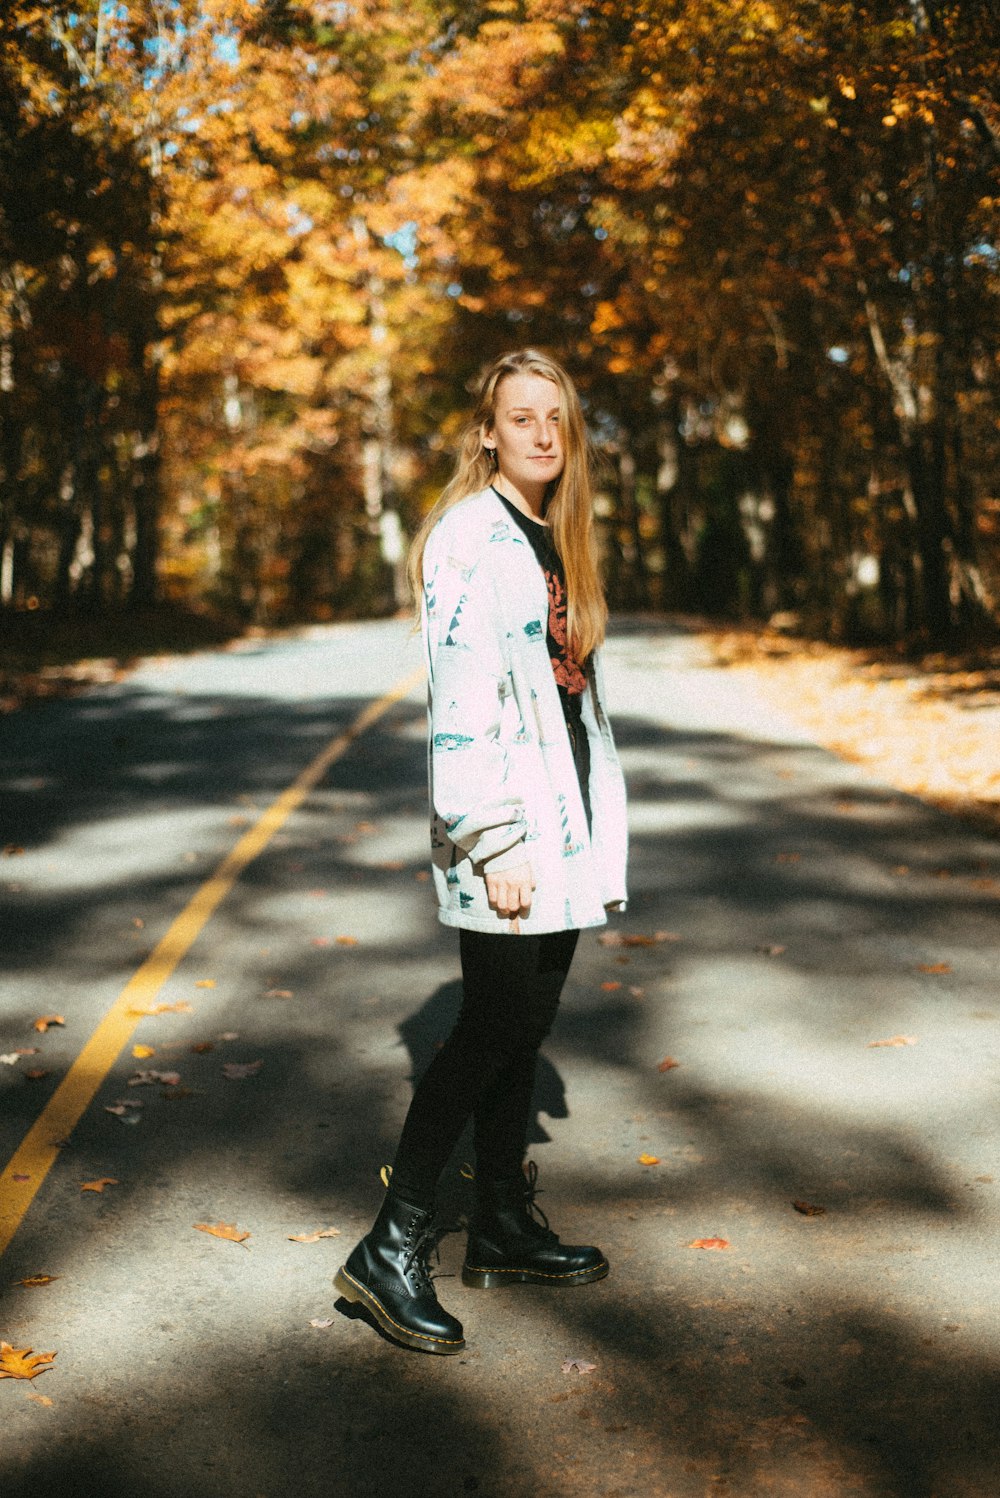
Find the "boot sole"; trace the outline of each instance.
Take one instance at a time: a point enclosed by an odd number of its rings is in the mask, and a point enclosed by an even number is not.
[[[360,1304],[369,1310],[383,1330],[394,1340],[414,1349],[434,1354],[447,1355],[457,1354],[465,1348],[465,1339],[446,1339],[414,1332],[403,1326],[392,1317],[368,1288],[352,1278],[342,1267],[334,1278],[333,1285],[349,1303]]]
[[[461,1277],[464,1285],[472,1288],[489,1289],[516,1283],[569,1287],[591,1283],[608,1276],[610,1266],[606,1260],[591,1268],[567,1273],[549,1273],[521,1268],[480,1268],[466,1264],[463,1268]]]

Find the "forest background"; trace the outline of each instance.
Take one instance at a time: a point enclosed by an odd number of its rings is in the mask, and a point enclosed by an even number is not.
[[[478,371],[493,354],[531,343],[558,355],[577,379],[602,462],[597,517],[613,606],[788,620],[832,638],[934,643],[995,630],[1000,592],[1000,252],[1000,4],[995,0],[648,0],[470,0],[77,0],[9,0],[0,19],[0,618],[117,616],[170,603],[260,625],[384,613],[400,606],[404,545],[441,486]]]

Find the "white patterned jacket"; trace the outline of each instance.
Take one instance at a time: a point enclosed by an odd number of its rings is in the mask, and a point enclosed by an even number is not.
[[[528,934],[605,924],[605,907],[624,904],[627,843],[624,782],[602,701],[603,687],[599,658],[592,659],[581,709],[591,751],[590,793],[593,831],[589,834],[569,739],[546,643],[548,590],[534,552],[493,491],[488,488],[457,503],[434,526],[424,552],[422,621],[429,690],[429,763],[432,853],[440,919],[446,925],[499,933]],[[527,860],[537,882],[529,914],[516,921],[499,917],[488,905],[484,873],[510,868]]]

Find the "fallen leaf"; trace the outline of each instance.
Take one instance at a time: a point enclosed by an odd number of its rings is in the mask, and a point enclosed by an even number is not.
[[[9,844],[4,846],[3,852],[3,856],[8,857],[22,856],[25,852],[24,847],[16,844]]]
[[[643,998],[645,995],[645,989],[640,986],[630,986],[628,990],[629,994],[635,998]]]
[[[14,1173],[12,1176],[12,1180],[16,1182],[22,1183],[30,1181],[31,1177],[29,1174],[21,1173]]]
[[[40,1048],[36,1046],[30,1047],[16,1047],[14,1054],[21,1057],[39,1054]]]
[[[562,1364],[562,1371],[565,1373],[572,1373],[583,1374],[595,1371],[597,1365],[580,1358],[565,1358]]]
[[[340,946],[350,947],[357,946],[360,940],[356,937],[348,935],[341,935],[336,937],[336,944]]]
[[[190,1014],[195,1012],[192,1005],[185,1001],[179,1001],[172,1004],[163,1003],[150,1007],[132,1007],[127,1011],[130,1016],[153,1017],[168,1013],[185,1014]]]
[[[5,1053],[0,1054],[0,1063],[11,1066],[16,1064],[20,1058],[17,1052]]]
[[[601,983],[601,989],[608,992],[620,990],[622,986],[621,982],[614,980],[610,980]]]
[[[197,1054],[205,1054],[214,1051],[214,1042],[203,1042],[193,1043],[189,1048],[192,1053]]]
[[[223,1032],[218,1035],[217,1039],[221,1042],[232,1042],[237,1040],[240,1038],[238,1032]]]
[[[27,1398],[32,1401],[46,1407],[53,1407],[54,1401],[49,1397],[33,1392],[29,1392]]]
[[[34,1068],[29,1070],[25,1071],[24,1075],[26,1079],[34,1081],[42,1079],[50,1075],[49,1069],[43,1068]]]
[[[671,1056],[666,1056],[658,1065],[658,1071],[664,1073],[679,1067],[681,1063]]]
[[[729,1241],[721,1238],[704,1238],[694,1240],[687,1245],[691,1248],[709,1251],[722,1251],[730,1248]]]
[[[902,1035],[898,1035],[891,1038],[873,1041],[868,1043],[867,1048],[894,1048],[915,1045],[917,1041],[916,1037]]]
[[[56,1356],[55,1352],[33,1354],[32,1349],[18,1349],[0,1340],[0,1378],[33,1379],[49,1369]]]
[[[430,872],[426,870],[420,870],[414,875],[416,882],[427,882],[430,880],[431,876]]]
[[[895,876],[905,876],[910,873],[910,869],[908,865],[899,864],[901,865],[894,866],[891,871]]]
[[[104,1110],[118,1117],[125,1123],[137,1124],[139,1120],[139,1111],[145,1106],[142,1102],[131,1100],[119,1100],[112,1105],[105,1105]]]
[[[295,1235],[288,1235],[288,1241],[300,1243],[314,1243],[322,1239],[335,1237],[341,1235],[341,1231],[333,1227],[328,1227],[324,1229],[305,1234]]]
[[[802,1215],[809,1217],[813,1217],[825,1215],[827,1209],[820,1205],[813,1204],[803,1200],[793,1200],[791,1204],[796,1211]]]
[[[601,933],[597,939],[599,943],[606,946],[649,947],[666,942],[673,942],[681,940],[679,934],[666,931],[657,931],[650,935],[646,934],[626,933],[616,930]]]
[[[81,1192],[88,1192],[103,1193],[106,1186],[120,1184],[119,1180],[115,1178],[106,1177],[80,1183],[80,1188]]]
[[[247,1063],[224,1063],[222,1069],[224,1075],[230,1079],[242,1079],[256,1074],[263,1064],[262,1059]]]
[[[201,1223],[193,1225],[195,1229],[218,1238],[239,1243],[245,1242],[252,1234],[248,1231],[240,1231],[235,1224],[219,1223],[212,1225]]]
[[[20,1280],[15,1283],[26,1288],[36,1288],[46,1286],[61,1277],[44,1274],[38,1274]]]
[[[179,1072],[163,1072],[153,1069],[138,1071],[128,1078],[127,1085],[131,1087],[143,1085],[154,1085],[158,1083],[170,1086],[177,1086],[181,1080]]]
[[[294,992],[290,990],[280,989],[273,989],[266,991],[264,997],[276,999],[290,999],[294,997]]]
[[[638,1158],[638,1163],[644,1166],[654,1166],[660,1163],[659,1157],[647,1153],[643,1153]]]
[[[315,947],[328,947],[331,943],[330,938],[322,936],[318,937],[314,937],[311,944]]]
[[[332,1318],[325,1319],[315,1318],[310,1320],[308,1324],[312,1327],[318,1329],[329,1329],[334,1323]]]
[[[133,927],[140,930],[145,928],[145,922],[143,918],[135,917],[132,921]]]
[[[174,1101],[188,1099],[196,1095],[193,1089],[183,1086],[172,1086],[161,1092],[160,1096],[165,1099]]]
[[[216,986],[216,980],[211,979],[196,980],[194,987],[202,989],[214,989]]]
[[[782,955],[786,950],[785,945],[775,944],[762,944],[754,947],[754,951],[760,954],[773,957]]]
[[[148,1059],[155,1055],[155,1048],[146,1044],[137,1044],[133,1046],[131,1054],[136,1059]]]
[[[801,854],[796,852],[781,852],[776,855],[775,862],[780,863],[794,864],[801,861]]]
[[[40,1017],[33,1022],[33,1028],[40,1033],[45,1033],[52,1025],[65,1026],[64,1016],[53,1014]]]
[[[946,962],[928,964],[918,964],[918,970],[926,974],[936,975],[947,974],[951,972],[952,968],[950,964]]]

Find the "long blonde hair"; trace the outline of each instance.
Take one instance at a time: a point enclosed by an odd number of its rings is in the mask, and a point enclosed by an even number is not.
[[[553,358],[529,347],[500,357],[486,370],[480,385],[475,410],[463,434],[454,473],[413,539],[408,556],[407,570],[412,592],[418,607],[423,585],[423,554],[429,534],[443,514],[464,499],[490,486],[495,471],[491,455],[483,445],[483,433],[495,424],[498,390],[505,377],[518,374],[534,374],[551,381],[558,387],[564,466],[559,478],[552,483],[545,515],[566,574],[568,644],[573,655],[582,662],[603,642],[607,619],[607,607],[597,565],[594,530],[590,445],[577,393],[568,373]]]

